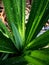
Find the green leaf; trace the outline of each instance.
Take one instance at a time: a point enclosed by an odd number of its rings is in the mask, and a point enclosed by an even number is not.
[[[15,0],[10,0],[6,1],[8,0],[3,0],[4,8],[5,6],[5,11],[7,16],[8,22],[11,28],[11,23],[14,22],[16,26],[17,27],[21,37],[22,37],[23,41],[24,44],[25,38],[25,0],[20,0],[22,1],[18,0],[19,1]],[[12,2],[12,3],[11,4],[11,2]]]
[[[41,30],[42,28],[48,20],[49,18],[49,4],[48,4],[43,16],[42,17],[40,22],[32,38],[31,41],[34,39]]]
[[[9,53],[16,53],[16,49],[15,46],[14,46],[12,41],[8,38],[6,38],[0,31],[0,52]]]
[[[26,27],[26,38],[27,42],[25,43],[27,43],[34,39],[41,29],[43,25],[44,24],[40,24],[45,21],[42,20],[42,17],[44,17],[46,12],[45,12],[48,4],[48,0],[39,0],[41,1],[37,0],[33,0],[32,6],[29,18],[28,23]],[[38,26],[42,25],[41,26],[41,27]],[[47,18],[47,17],[46,16],[46,18]],[[38,29],[38,27],[39,27],[39,28]],[[30,31],[30,32],[29,33],[29,31]]]
[[[14,14],[13,9],[12,9],[10,0],[2,0],[4,5],[5,10],[8,22],[10,26],[11,29],[11,23],[14,22],[15,22]]]
[[[2,53],[0,57],[2,61],[3,60],[4,60],[8,58],[10,54],[8,53]]]
[[[25,58],[28,63],[28,65],[46,65],[40,61],[37,60],[29,56],[25,56]]]
[[[29,63],[33,63],[30,65],[49,65],[49,48],[40,50],[31,51],[30,55],[26,55],[25,58],[28,62]]]
[[[11,25],[14,37],[15,43],[14,44],[18,50],[21,48],[22,48],[22,39],[14,23],[13,21],[11,24]]]
[[[47,31],[43,34],[38,37],[37,37],[31,42],[26,46],[26,49],[34,49],[32,50],[41,48],[45,46],[49,43],[49,30]]]
[[[4,55],[2,59],[3,60],[7,59],[9,55],[8,53]]]
[[[20,56],[21,57],[15,57],[9,58],[1,62],[1,65],[26,65],[26,62],[24,58]]]
[[[21,30],[22,34],[20,35],[23,35],[23,39],[25,42],[25,9],[26,5],[25,7],[26,3],[26,0],[22,0],[20,1],[21,7],[20,5],[21,11],[21,28],[22,32]]]
[[[18,0],[19,1],[15,0],[11,0],[12,3],[11,4],[14,12],[15,20],[16,20],[15,24],[17,24],[16,27],[17,27],[20,34],[24,42],[25,36],[25,0],[20,0],[22,1]]]
[[[0,22],[0,32],[1,30],[3,34],[9,38],[14,42],[12,33],[10,32],[6,26],[2,21],[1,19]]]
[[[15,22],[14,22],[17,28],[18,28],[18,30],[20,29],[20,22],[21,22],[20,17],[21,15],[20,15],[20,0],[17,1],[17,0],[11,0],[10,2],[13,2],[11,3],[11,6],[14,13],[14,17],[15,17]],[[19,31],[20,32],[20,31]]]

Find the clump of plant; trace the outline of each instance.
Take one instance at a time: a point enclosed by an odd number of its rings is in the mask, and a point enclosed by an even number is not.
[[[0,20],[0,52],[2,52],[0,59],[0,65],[49,65],[49,48],[45,48],[45,47],[49,42],[49,30],[48,30],[43,34],[38,37],[37,36],[38,32],[39,33],[43,26],[45,24],[49,17],[49,0],[32,0],[32,4],[30,13],[29,17],[28,22],[29,23],[25,24],[25,9],[26,1],[24,0],[2,0],[4,5],[5,10],[8,22],[10,29],[8,29],[4,23],[3,23],[1,19]]]

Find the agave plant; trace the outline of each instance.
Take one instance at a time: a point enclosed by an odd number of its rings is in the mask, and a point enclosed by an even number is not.
[[[9,25],[9,30],[4,23],[3,23],[1,19],[0,20],[0,52],[2,52],[2,54],[0,53],[2,56],[1,58],[0,56],[0,65],[2,64],[3,65],[49,65],[49,48],[45,48],[45,46],[49,44],[49,30],[48,30],[43,34],[37,37],[38,33],[39,33],[43,26],[47,21],[49,17],[49,0],[32,0],[31,10],[30,13],[29,17],[28,22],[29,23],[25,24],[25,9],[26,1],[24,0],[2,0],[3,2],[6,14],[8,23]]]

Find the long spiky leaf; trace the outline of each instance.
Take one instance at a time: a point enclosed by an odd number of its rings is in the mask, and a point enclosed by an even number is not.
[[[40,25],[39,23],[41,22],[41,19],[46,9],[47,6],[48,4],[48,0],[47,0],[46,1],[44,0],[42,1],[42,0],[40,0],[41,1],[40,4],[38,8],[37,11],[36,11],[37,13],[35,14],[35,17],[33,22],[33,19],[31,19],[32,17],[30,16],[31,18],[29,18],[29,21],[28,24],[29,24],[30,22],[32,22],[31,26],[32,25],[31,27],[30,26],[28,27],[28,25],[27,25],[27,27],[26,27],[27,29],[26,29],[26,35],[27,37],[26,38],[27,38],[27,43],[31,41],[32,37],[34,38],[34,33],[36,32],[36,29],[37,29],[38,25]],[[37,2],[36,2],[36,0],[35,0],[35,3],[39,3],[39,1],[37,0]],[[33,9],[31,10],[31,13],[33,13],[34,14],[32,11],[33,11]],[[30,30],[30,32],[27,32],[28,31]],[[44,3],[44,2],[46,2]],[[37,25],[35,26],[35,25]],[[36,5],[35,5],[36,6]],[[37,5],[38,6],[38,5]],[[33,15],[32,15],[33,16]],[[42,25],[42,24],[41,24]],[[28,36],[27,35],[28,35]]]

